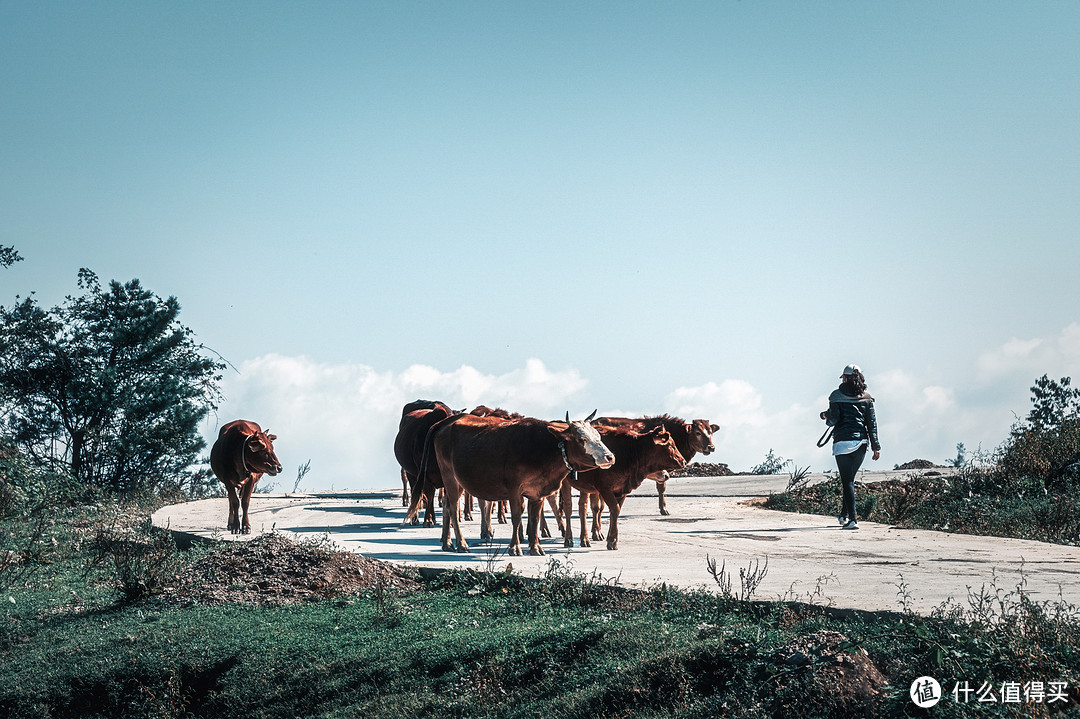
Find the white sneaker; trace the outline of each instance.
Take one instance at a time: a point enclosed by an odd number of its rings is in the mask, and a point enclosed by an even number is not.
[[[856,520],[851,520],[842,526],[842,529],[849,530],[855,530],[860,529]]]

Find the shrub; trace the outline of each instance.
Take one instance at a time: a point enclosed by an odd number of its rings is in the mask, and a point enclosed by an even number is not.
[[[1071,378],[1067,377],[1055,382],[1044,375],[1031,387],[1033,406],[1027,417],[1013,426],[1009,436],[999,449],[995,458],[998,471],[1005,476],[1040,478],[1047,482],[1054,482],[1059,478],[1065,466],[1080,459],[1080,389],[1071,387]]]
[[[95,544],[96,553],[91,564],[107,564],[112,570],[117,586],[126,600],[133,601],[161,592],[172,577],[177,564],[177,551],[175,542],[170,533],[155,528],[147,521],[137,529],[124,529],[114,522],[110,527],[99,526]]]
[[[787,460],[775,454],[773,449],[771,448],[761,464],[757,465],[750,470],[750,473],[754,475],[769,475],[781,473],[784,467],[792,461]]]

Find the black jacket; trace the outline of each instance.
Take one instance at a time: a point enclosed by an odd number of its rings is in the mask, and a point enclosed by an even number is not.
[[[856,395],[848,394],[846,384],[837,389],[829,396],[829,409],[826,416],[827,425],[834,427],[833,442],[868,439],[873,450],[880,451],[881,447],[878,437],[876,417],[873,403],[875,399],[866,392]]]

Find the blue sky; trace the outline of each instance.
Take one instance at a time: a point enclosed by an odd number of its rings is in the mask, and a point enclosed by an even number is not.
[[[183,321],[235,366],[224,379],[225,402],[206,430],[240,416],[274,429],[286,469],[312,459],[306,489],[386,487],[397,481],[391,442],[402,403],[424,396],[462,407],[484,402],[538,416],[675,413],[720,423],[716,460],[746,470],[770,450],[821,471],[832,463],[814,444],[825,399],[845,363],[861,363],[879,404],[885,469],[917,457],[945,461],[960,443],[992,450],[1028,408],[1029,387],[1041,374],[1080,376],[1080,202],[1080,6],[1073,2],[285,3],[0,2],[0,244],[16,246],[26,260],[0,274],[0,303],[32,291],[48,306],[75,292],[79,267],[180,298]]]

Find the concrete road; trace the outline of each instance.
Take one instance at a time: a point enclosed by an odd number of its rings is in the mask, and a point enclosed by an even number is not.
[[[461,525],[472,552],[466,555],[441,551],[440,529],[400,525],[406,511],[400,500],[400,490],[327,494],[255,494],[251,506],[252,535],[238,538],[226,533],[227,499],[218,498],[165,507],[152,515],[155,525],[202,538],[243,539],[273,531],[308,537],[326,534],[342,548],[387,561],[430,567],[463,567],[503,570],[509,562],[523,576],[538,576],[556,559],[578,572],[635,587],[666,584],[720,590],[707,568],[708,557],[725,567],[738,593],[740,571],[768,568],[753,597],[760,599],[783,599],[865,610],[911,610],[926,614],[947,600],[967,606],[969,591],[1011,592],[1021,584],[1035,601],[1060,599],[1080,606],[1080,548],[1019,540],[901,529],[863,521],[858,531],[842,531],[834,518],[769,511],[754,505],[754,498],[784,490],[788,475],[674,479],[668,484],[669,517],[659,515],[655,487],[649,483],[627,499],[619,523],[619,550],[609,551],[601,541],[588,548],[564,549],[561,537],[542,541],[546,557],[506,557],[509,525],[495,525],[496,540],[488,546],[479,542],[479,518]],[[860,481],[877,481],[911,473],[862,472]]]

